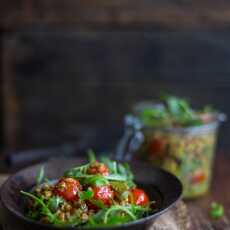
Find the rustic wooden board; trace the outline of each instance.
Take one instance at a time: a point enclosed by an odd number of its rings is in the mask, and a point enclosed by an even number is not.
[[[67,27],[90,28],[100,27],[105,28],[111,27],[130,28],[154,28],[178,30],[199,29],[228,29],[230,24],[230,19],[229,15],[230,3],[226,0],[217,1],[197,0],[190,1],[180,0],[174,0],[154,1],[144,0],[140,1],[134,0],[113,0],[109,1],[101,0],[92,1],[80,0],[69,0],[64,2],[60,0],[18,0],[16,1],[5,1],[0,11],[0,22],[3,28],[8,29],[16,28],[20,26],[31,24],[35,25],[42,24]]]

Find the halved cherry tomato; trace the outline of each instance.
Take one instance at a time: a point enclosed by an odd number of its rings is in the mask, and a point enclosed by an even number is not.
[[[144,190],[137,188],[133,188],[135,189],[131,189],[131,195],[130,202],[135,204],[138,205],[144,206],[148,204],[149,203],[149,199],[148,195],[144,192]]]
[[[195,172],[193,176],[192,175],[191,181],[193,184],[202,183],[206,178],[206,177],[203,171],[202,170],[198,170],[196,171]]]
[[[97,161],[96,161],[94,162],[90,165],[90,166],[87,171],[88,174],[97,174],[101,175],[106,176],[109,174],[109,170],[107,166],[104,164]]]
[[[72,178],[63,178],[59,180],[54,189],[54,193],[59,196],[63,197],[65,200],[70,201],[78,200],[79,199],[78,195],[78,191],[81,190],[81,186],[79,181]]]
[[[111,201],[114,197],[114,191],[110,188],[112,187],[105,185],[107,186],[103,186],[97,187],[99,186],[93,187],[93,192],[94,194],[93,199],[102,201],[105,205],[110,205],[111,203]]]

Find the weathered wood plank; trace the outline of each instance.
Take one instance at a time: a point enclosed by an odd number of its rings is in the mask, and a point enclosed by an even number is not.
[[[96,134],[99,127],[111,127],[111,139],[116,140],[121,133],[122,121],[123,116],[136,101],[153,98],[162,91],[170,91],[180,95],[192,97],[194,102],[198,105],[210,103],[230,115],[230,108],[226,100],[230,95],[230,86],[229,71],[230,58],[229,33],[172,33],[168,32],[156,33],[80,33],[74,32],[66,34],[59,32],[49,32],[45,31],[31,32],[14,33],[5,39],[4,53],[7,57],[4,62],[6,82],[12,81],[9,85],[14,88],[7,91],[8,95],[6,100],[8,106],[6,120],[7,118],[8,130],[13,130],[19,134],[13,135],[11,131],[7,138],[16,136],[22,139],[15,138],[19,144],[26,145],[55,144],[84,135],[86,132],[82,133],[82,127],[91,130],[87,135]],[[221,145],[229,147],[227,138],[230,134],[229,124],[221,130]],[[101,133],[102,139],[109,134]],[[92,131],[89,126],[94,127]]]
[[[6,1],[0,11],[1,15],[0,21],[2,26],[7,29],[17,28],[16,27],[30,24],[55,25],[64,27],[68,26],[80,28],[89,28],[100,27],[105,28],[109,26],[125,28],[156,28],[177,30],[206,29],[228,29],[230,24],[230,17],[229,13],[230,5],[229,1],[225,0],[217,1],[208,1],[204,0],[200,1],[178,1],[174,0],[154,1],[145,0],[141,1],[132,0],[120,1],[114,0],[110,1],[100,0],[93,1],[77,0],[69,0],[64,2],[59,0],[44,0],[40,1],[30,0],[21,0],[19,1]]]

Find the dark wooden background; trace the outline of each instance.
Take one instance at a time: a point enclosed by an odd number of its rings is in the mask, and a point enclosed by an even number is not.
[[[1,39],[3,106],[3,147],[12,149],[37,147],[55,145],[65,142],[75,142],[85,137],[92,146],[96,145],[105,148],[113,148],[122,133],[122,118],[136,101],[155,98],[161,91],[169,91],[178,95],[191,98],[194,105],[212,104],[220,110],[230,115],[230,107],[228,101],[230,97],[230,33],[229,29],[230,21],[230,4],[227,0],[217,1],[175,1],[171,0],[161,1],[94,1],[23,1],[5,3],[5,8],[1,8]],[[228,139],[230,134],[230,127],[227,122],[221,129],[219,148],[226,152],[230,146]]]

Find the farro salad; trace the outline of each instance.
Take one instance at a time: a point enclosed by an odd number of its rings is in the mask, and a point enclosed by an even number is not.
[[[26,212],[27,217],[40,222],[53,225],[60,227],[102,227],[122,224],[140,219],[153,213],[158,209],[155,201],[151,201],[145,191],[137,186],[134,182],[132,173],[128,165],[119,163],[111,160],[106,157],[101,157],[99,162],[96,158],[93,152],[89,150],[89,163],[68,170],[62,177],[57,180],[51,180],[45,179],[43,167],[37,175],[37,184],[30,192],[21,191],[21,194],[25,196]]]

